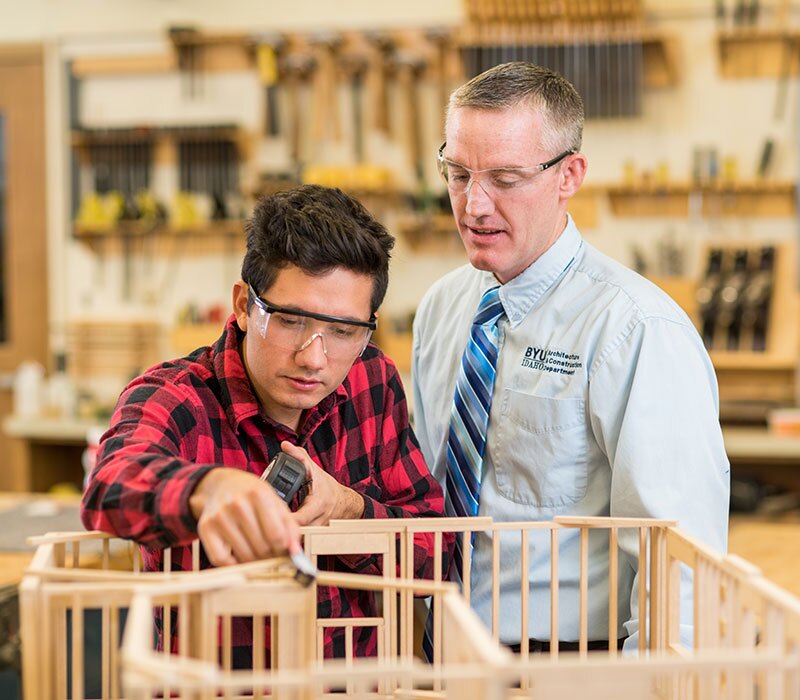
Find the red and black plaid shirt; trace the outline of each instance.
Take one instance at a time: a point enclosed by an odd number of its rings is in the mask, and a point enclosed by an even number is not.
[[[187,357],[160,364],[131,382],[121,394],[108,430],[101,440],[96,464],[84,494],[81,509],[83,525],[141,543],[146,570],[162,570],[162,548],[173,547],[172,570],[191,570],[191,542],[197,538],[196,521],[190,512],[189,499],[197,483],[211,469],[221,466],[237,467],[260,476],[284,439],[305,448],[313,460],[338,481],[361,494],[365,502],[364,518],[388,518],[438,516],[443,512],[443,491],[426,466],[409,422],[405,394],[395,366],[371,343],[338,388],[307,413],[297,433],[265,416],[254,394],[239,353],[240,331],[232,315],[215,346],[200,348]],[[373,594],[319,586],[318,616],[323,617],[375,616],[376,612]],[[379,574],[376,556],[320,557],[319,568],[368,574]],[[238,619],[233,622],[234,666],[250,668],[252,633],[250,620]],[[433,536],[420,536],[415,542],[415,576],[432,578]],[[377,636],[375,628],[365,628],[355,633],[355,653],[361,656],[376,654]],[[326,629],[325,656],[344,656],[344,629]],[[201,567],[211,566],[201,547]]]

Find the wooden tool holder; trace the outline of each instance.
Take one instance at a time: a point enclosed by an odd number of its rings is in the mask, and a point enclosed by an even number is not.
[[[717,372],[721,401],[744,402],[758,401],[778,405],[795,404],[797,389],[797,354],[800,347],[800,335],[795,246],[788,244],[754,243],[728,243],[710,244],[705,252],[702,276],[697,289],[698,312],[696,320]]]
[[[240,162],[246,159],[249,148],[244,134],[233,125],[213,125],[199,126],[96,129],[80,129],[73,133],[72,140],[80,170],[74,199],[75,233],[79,237],[107,233],[115,227],[126,226],[143,234],[168,224],[181,228],[174,210],[168,222],[166,203],[160,202],[149,207],[138,200],[143,191],[151,194],[154,166],[170,165],[176,173],[176,191],[204,194],[213,200],[213,206],[205,217],[196,216],[198,221],[236,219],[242,215],[241,210],[229,211],[229,200],[240,193]],[[106,196],[115,192],[120,200],[119,211],[97,213],[78,211],[78,203],[86,194]]]
[[[636,21],[642,18],[643,10],[643,0],[595,0],[591,2],[576,2],[572,0],[525,0],[521,2],[516,0],[464,0],[465,11],[470,23],[498,22],[515,20],[521,22],[538,23],[546,26],[560,24],[579,24],[603,21],[614,22]]]
[[[286,558],[202,571],[171,572],[171,550],[165,550],[164,572],[142,572],[136,552],[126,568],[122,556],[111,557],[112,545],[124,544],[101,533],[54,533],[34,540],[39,549],[20,587],[25,694],[38,700],[85,697],[84,613],[91,609],[102,611],[102,697],[143,698],[179,696],[189,698],[241,697],[322,698],[333,688],[342,691],[331,697],[498,699],[583,697],[589,686],[595,699],[638,698],[691,699],[721,697],[795,698],[800,680],[800,601],[762,578],[758,570],[737,557],[714,552],[667,521],[627,518],[571,517],[548,522],[495,523],[489,518],[456,518],[341,521],[304,530],[304,544],[309,556],[373,553],[381,563],[381,576],[319,571],[315,585],[381,592],[382,614],[376,618],[318,617],[313,587],[304,589],[293,581],[293,569]],[[469,539],[475,533],[492,540],[492,630],[486,629],[469,606],[470,591],[443,581],[441,559],[446,533]],[[640,573],[638,595],[639,655],[620,655],[615,643],[606,651],[588,652],[588,602],[602,595],[608,605],[609,637],[617,635],[617,572],[633,564]],[[553,644],[548,655],[530,654],[527,643],[530,615],[543,616],[556,639],[559,627],[559,543],[574,537],[579,576],[579,596],[569,604],[579,612],[579,652],[563,653]],[[517,658],[499,644],[499,613],[505,609],[499,582],[502,540],[522,542],[519,619],[522,648]],[[263,650],[254,651],[253,670],[231,671],[231,620],[233,616],[273,622],[269,670]],[[322,659],[321,629],[328,626],[376,626],[381,640],[375,660],[356,658],[349,643],[341,660]],[[414,657],[412,604],[415,595],[433,595],[433,663],[423,665]],[[537,605],[529,588],[527,551],[532,547],[551,548],[549,605]],[[679,638],[681,569],[691,574],[694,587],[693,639],[689,647]],[[590,586],[588,554],[590,539],[608,543],[608,585]],[[434,542],[433,580],[413,579],[414,543],[422,536]],[[178,637],[172,653],[153,649],[153,608],[162,610],[165,636]],[[617,546],[622,538],[637,543],[635,561],[622,557]],[[124,640],[120,651],[120,611],[129,608]],[[67,637],[72,642],[71,682],[67,683]],[[469,562],[466,558],[461,579],[470,580]],[[193,561],[199,566],[199,548],[195,544]]]
[[[520,60],[546,66],[564,75],[583,97],[586,118],[630,117],[641,114],[642,91],[645,86],[662,86],[674,84],[676,77],[673,49],[665,38],[645,29],[643,21],[643,3],[639,0],[604,0],[588,3],[529,0],[525,2],[466,0],[465,8],[468,19],[459,39],[467,77],[472,77],[493,66],[508,61]]]

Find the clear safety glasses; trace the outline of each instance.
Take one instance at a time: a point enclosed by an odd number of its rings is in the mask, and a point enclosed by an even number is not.
[[[477,182],[487,195],[491,197],[501,195],[506,192],[526,186],[539,174],[547,170],[575,152],[574,150],[567,150],[547,161],[533,166],[521,167],[505,167],[476,170],[471,170],[444,157],[445,141],[438,150],[437,159],[440,174],[452,194],[462,194],[469,191],[473,182]]]
[[[296,309],[290,309],[277,306],[258,296],[250,284],[248,292],[251,302],[255,304],[257,328],[262,338],[279,348],[296,352],[304,350],[319,336],[325,355],[333,359],[343,359],[354,358],[361,355],[369,342],[372,332],[377,328],[377,321],[374,314],[366,321],[343,318]]]

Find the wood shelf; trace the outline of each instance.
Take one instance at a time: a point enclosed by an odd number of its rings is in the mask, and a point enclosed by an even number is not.
[[[112,228],[96,228],[75,225],[74,230],[74,238],[95,252],[128,254],[132,252],[145,251],[149,254],[156,255],[193,254],[243,254],[245,247],[244,219],[233,219],[222,221],[212,221],[189,227],[177,227],[167,224],[157,224],[133,221],[129,222],[121,222]]]
[[[190,32],[186,31],[168,38],[169,45],[162,53],[88,56],[75,58],[72,62],[71,69],[73,76],[77,78],[87,78],[96,76],[150,74],[174,71],[181,69],[181,52],[186,53],[188,64],[194,63],[198,69],[207,72],[242,70],[252,70],[254,63],[254,41],[252,36],[239,33],[220,33]]]
[[[167,138],[191,141],[226,140],[237,141],[243,137],[243,132],[236,124],[225,124],[189,125],[164,126],[134,125],[127,127],[80,129],[73,131],[71,135],[71,144],[76,147],[87,147],[93,145],[115,145],[159,138]]]
[[[795,214],[795,185],[791,182],[764,181],[760,182],[741,182],[728,186],[722,184],[695,186],[688,183],[670,183],[664,186],[638,186],[610,185],[607,189],[612,212],[619,217],[686,217],[697,206],[704,217],[789,217]]]
[[[725,78],[732,79],[758,77],[777,77],[797,75],[800,67],[800,31],[775,27],[770,29],[756,28],[740,28],[720,31],[717,36],[718,57],[720,74]]]
[[[87,56],[73,59],[71,66],[72,75],[79,79],[97,76],[114,76],[161,73],[177,70],[177,58],[173,51],[164,53],[132,55]]]
[[[74,232],[76,238],[89,241],[101,239],[135,237],[145,237],[151,235],[172,237],[187,236],[196,236],[205,237],[239,235],[244,233],[244,221],[240,219],[231,219],[227,220],[211,221],[191,226],[177,227],[173,225],[154,222],[134,221],[120,222],[112,227],[92,227],[75,225]]]
[[[673,36],[646,33],[642,37],[644,64],[644,78],[645,86],[649,88],[666,88],[676,86],[679,80],[679,72],[677,58],[677,43]]]
[[[719,370],[747,370],[754,369],[766,371],[790,371],[794,372],[798,364],[796,356],[788,354],[771,353],[767,352],[717,351],[711,350],[709,354],[715,367]]]
[[[402,236],[416,253],[453,255],[464,251],[452,214],[446,213],[439,213],[433,214],[419,213],[402,216],[397,225],[397,233]]]
[[[81,162],[86,165],[91,165],[91,150],[93,146],[125,146],[133,144],[146,145],[152,147],[152,159],[155,164],[175,164],[178,158],[177,151],[179,142],[230,142],[234,144],[240,159],[247,162],[252,156],[256,135],[234,124],[207,124],[203,125],[164,126],[138,125],[105,129],[80,129],[72,132],[70,138],[71,144]]]

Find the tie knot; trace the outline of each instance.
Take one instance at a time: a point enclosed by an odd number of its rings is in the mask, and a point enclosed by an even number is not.
[[[473,324],[478,325],[495,325],[504,312],[500,298],[499,291],[500,287],[498,286],[489,289],[484,293],[474,317]]]

